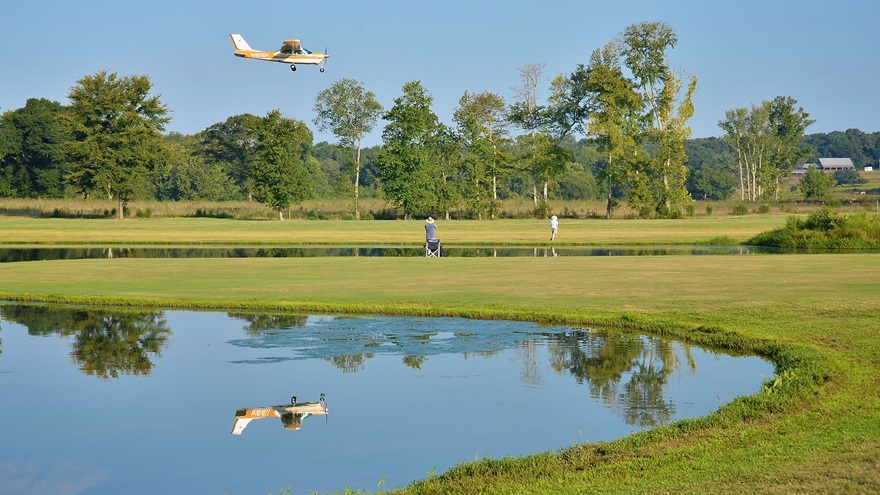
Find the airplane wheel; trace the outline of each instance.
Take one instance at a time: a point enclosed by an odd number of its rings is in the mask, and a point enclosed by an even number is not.
[[[318,70],[323,73],[325,70],[326,69],[322,67]]]
[[[291,64],[291,71],[295,71],[297,70],[295,65],[293,64]]]
[[[296,400],[297,398],[296,396],[292,396],[291,399],[291,404],[294,405],[296,404]]]

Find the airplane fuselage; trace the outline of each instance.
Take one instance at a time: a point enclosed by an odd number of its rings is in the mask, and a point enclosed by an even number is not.
[[[326,57],[323,53],[301,54],[287,54],[280,52],[253,51],[249,52],[239,51],[241,52],[235,52],[235,56],[244,58],[248,58],[275,62],[293,64],[320,65],[325,61]]]

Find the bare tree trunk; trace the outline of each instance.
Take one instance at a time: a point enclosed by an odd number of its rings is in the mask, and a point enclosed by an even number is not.
[[[279,216],[279,220],[282,221],[284,220],[283,213],[283,209],[279,209],[278,212]]]
[[[123,220],[124,218],[124,209],[125,203],[121,197],[122,196],[117,196],[118,206],[117,215],[117,219],[119,220]]]
[[[497,190],[496,175],[493,171],[492,178],[493,202],[490,212],[490,218],[494,220],[495,218],[495,211],[497,199]]]
[[[606,214],[606,219],[611,219],[612,215],[612,199],[611,180],[609,176],[608,181],[607,187],[608,189],[607,193]]]
[[[359,184],[360,166],[361,144],[361,140],[359,137],[358,141],[356,155],[356,171],[354,185],[354,201],[355,219],[360,221],[359,200]]]
[[[752,162],[752,173],[751,177],[752,185],[752,195],[751,200],[753,201],[757,200],[758,194],[759,194],[757,180],[757,174],[758,166],[757,162]]]
[[[534,116],[538,108],[537,99],[538,87],[542,79],[545,64],[528,64],[519,68],[522,83],[521,87],[513,88],[516,94],[516,99],[525,105],[531,120]],[[535,150],[534,142],[535,136],[535,129],[530,125],[529,130],[532,140],[532,158],[534,158]],[[533,204],[537,210],[538,203],[537,184],[533,184]]]

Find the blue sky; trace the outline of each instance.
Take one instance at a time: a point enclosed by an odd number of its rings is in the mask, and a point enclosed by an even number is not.
[[[732,3],[709,0],[580,0],[506,1],[452,0],[441,2],[362,0],[308,2],[192,0],[138,2],[123,0],[30,0],[4,3],[0,11],[0,111],[21,108],[28,98],[46,98],[68,104],[67,94],[81,77],[106,69],[120,75],[147,74],[172,114],[167,130],[191,134],[239,113],[265,114],[276,107],[286,116],[304,121],[315,131],[316,141],[336,139],[318,132],[312,122],[316,94],[341,78],[356,78],[388,110],[406,82],[419,79],[434,99],[434,111],[447,125],[463,91],[498,93],[511,103],[521,65],[545,64],[544,97],[552,76],[573,71],[578,63],[587,63],[591,51],[607,43],[632,23],[662,21],[676,29],[680,43],[668,53],[672,66],[699,79],[695,116],[690,122],[694,137],[721,136],[717,123],[727,110],[790,95],[817,121],[807,133],[857,128],[867,132],[880,132],[880,0],[740,0]],[[240,32],[255,49],[276,50],[284,38],[297,37],[311,50],[330,50],[325,74],[307,65],[292,73],[286,65],[235,58],[228,34]],[[381,144],[382,120],[365,144]]]

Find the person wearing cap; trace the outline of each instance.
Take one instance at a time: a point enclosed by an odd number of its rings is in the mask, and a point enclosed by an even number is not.
[[[550,240],[552,241],[554,240],[558,230],[558,220],[556,215],[552,215],[550,218],[550,222],[551,234]]]
[[[426,235],[426,240],[436,239],[435,231],[436,227],[433,217],[428,217],[426,221],[425,227]]]

